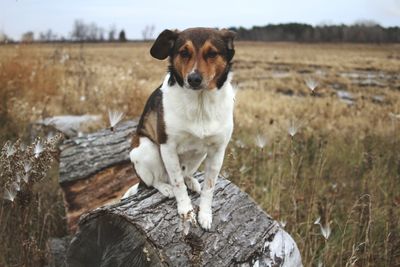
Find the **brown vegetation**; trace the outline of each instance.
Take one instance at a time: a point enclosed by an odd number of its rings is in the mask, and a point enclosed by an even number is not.
[[[305,266],[323,264],[327,266],[395,266],[400,264],[400,166],[400,118],[400,78],[398,72],[400,68],[399,45],[370,45],[258,43],[238,43],[234,67],[235,73],[234,80],[238,88],[235,116],[235,131],[225,159],[223,173],[247,192],[269,213],[281,222],[298,243]],[[106,117],[109,109],[123,111],[131,118],[138,116],[141,112],[147,97],[162,81],[167,65],[148,56],[150,44],[44,45],[0,46],[0,95],[2,103],[0,109],[0,139],[2,145],[7,140],[27,136],[25,129],[30,122],[46,116],[65,114],[100,114]],[[44,181],[45,187],[37,189],[38,199],[43,201],[41,208],[55,211],[49,220],[61,212],[52,207],[50,199],[59,201],[56,170]],[[307,87],[305,79],[313,79],[319,84],[313,93]],[[47,229],[43,238],[58,234],[56,225]],[[1,249],[0,264],[11,264]],[[44,217],[36,222],[39,226],[28,231],[38,231],[43,224]],[[1,231],[2,238],[13,233]],[[8,207],[5,200],[1,200],[2,208]],[[320,217],[319,224],[313,223]]]

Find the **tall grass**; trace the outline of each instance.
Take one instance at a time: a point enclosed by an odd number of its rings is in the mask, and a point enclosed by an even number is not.
[[[244,119],[250,115],[239,112],[250,108],[250,99],[256,92],[243,91],[237,96],[238,106],[236,114],[238,125],[234,133],[234,139],[228,147],[224,170],[231,180],[238,184],[256,200],[263,208],[284,225],[286,229],[296,240],[302,255],[305,266],[390,266],[400,265],[400,211],[399,207],[400,185],[400,138],[397,131],[400,127],[400,119],[393,126],[388,114],[370,114],[370,118],[353,118],[354,114],[359,112],[356,108],[328,106],[324,105],[325,100],[310,97],[302,100],[265,94],[264,103],[271,112],[264,112],[265,118],[255,115],[253,119]],[[332,129],[329,121],[338,108],[345,108],[357,130],[340,128]],[[273,106],[268,107],[270,101],[277,105],[290,105],[292,111],[285,111],[287,115],[273,119],[268,116],[280,116],[276,112],[272,112]],[[374,116],[381,116],[383,122],[379,129],[374,130],[372,122],[364,129],[360,125],[375,120]],[[268,137],[266,146],[261,148],[258,141],[260,133]],[[330,115],[326,117],[319,111],[322,107]],[[293,124],[298,125],[294,132]],[[296,116],[302,117],[295,119],[289,119]],[[258,114],[262,110],[255,108]]]

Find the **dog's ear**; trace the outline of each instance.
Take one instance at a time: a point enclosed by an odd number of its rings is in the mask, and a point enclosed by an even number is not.
[[[233,42],[236,36],[236,33],[232,31],[225,29],[220,30],[222,37],[225,42],[228,52],[228,61],[230,61],[233,57],[235,53],[234,46]]]
[[[171,48],[172,49],[179,34],[178,30],[173,31],[169,30],[164,30],[157,38],[150,50],[150,54],[155,58],[160,60],[164,60],[165,59],[169,56],[170,52]]]

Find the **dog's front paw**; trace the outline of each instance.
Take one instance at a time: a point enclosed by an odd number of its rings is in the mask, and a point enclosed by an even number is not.
[[[198,221],[201,227],[205,230],[209,230],[211,229],[212,219],[212,214],[211,210],[204,210],[200,209],[198,216]]]
[[[191,203],[189,198],[188,201],[178,204],[178,213],[184,222],[189,222],[193,225],[197,225],[196,216]]]

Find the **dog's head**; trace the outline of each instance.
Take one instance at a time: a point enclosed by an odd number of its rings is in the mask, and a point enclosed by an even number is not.
[[[235,52],[233,42],[236,33],[225,29],[219,30],[208,28],[190,28],[181,32],[177,31],[165,30],[158,36],[150,51],[151,55],[156,59],[163,60],[169,57],[170,63],[169,69],[171,74],[169,82],[170,85],[177,83],[182,87],[195,90],[221,88],[227,79],[231,66],[231,61]]]

